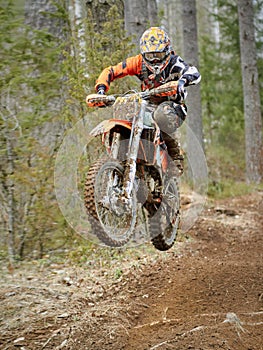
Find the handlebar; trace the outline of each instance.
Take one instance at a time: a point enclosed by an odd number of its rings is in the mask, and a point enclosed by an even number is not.
[[[137,96],[145,100],[149,99],[151,97],[163,97],[177,95],[177,88],[178,82],[176,81],[172,81],[150,90],[148,90],[141,92],[136,92],[129,94],[121,95],[124,99],[125,97],[129,98],[132,96]],[[109,95],[95,94],[91,94],[86,97],[86,102],[89,108],[90,107],[99,107],[112,106],[120,95]]]
[[[86,97],[86,102],[89,108],[90,107],[102,107],[109,106],[113,105],[116,100],[116,97],[113,95],[92,94],[91,94]]]

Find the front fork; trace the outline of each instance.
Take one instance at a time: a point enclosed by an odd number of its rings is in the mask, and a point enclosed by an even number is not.
[[[123,192],[123,199],[128,205],[132,202],[131,199],[132,189],[133,189],[136,172],[136,164],[140,143],[141,136],[143,129],[143,121],[147,103],[144,99],[141,102],[141,107],[139,112],[138,117],[134,124],[134,127],[131,132],[130,138],[130,142],[128,151],[127,156],[127,163],[125,169],[124,175]]]

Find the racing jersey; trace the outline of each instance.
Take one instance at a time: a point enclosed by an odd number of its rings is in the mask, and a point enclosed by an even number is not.
[[[116,65],[105,68],[101,73],[96,82],[95,88],[97,92],[100,85],[104,85],[106,93],[109,89],[111,81],[112,82],[116,79],[124,77],[128,75],[137,76],[141,82],[141,87],[142,91],[157,87],[169,81],[176,81],[182,78],[186,80],[185,86],[196,84],[201,80],[201,76],[196,67],[188,64],[178,55],[173,53],[168,64],[165,68],[159,75],[155,75],[146,67],[141,54],[131,57],[130,57]]]

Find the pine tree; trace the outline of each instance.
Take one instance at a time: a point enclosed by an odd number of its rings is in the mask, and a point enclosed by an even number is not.
[[[59,59],[61,51],[52,35],[45,31],[35,30],[23,24],[23,18],[16,13],[11,2],[1,7],[0,17],[1,35],[0,43],[1,47],[1,78],[0,141],[4,147],[1,150],[0,167],[1,171],[0,182],[0,190],[2,197],[3,209],[2,222],[9,237],[9,256],[11,260],[16,256],[22,258],[26,252],[37,250],[43,255],[43,238],[45,237],[47,245],[51,237],[50,233],[58,213],[53,197],[53,160],[56,138],[50,135],[48,126],[58,115],[58,102],[60,98],[61,74],[59,68]]]

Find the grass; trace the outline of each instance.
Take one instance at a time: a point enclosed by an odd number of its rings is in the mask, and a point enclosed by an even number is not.
[[[209,198],[214,199],[222,199],[230,197],[245,195],[252,192],[263,188],[263,182],[259,185],[251,184],[247,184],[245,175],[246,171],[245,159],[244,155],[245,151],[242,146],[231,149],[223,145],[209,145],[206,151],[206,154],[209,172],[208,195]]]
[[[238,196],[245,195],[263,187],[263,185],[250,185],[243,181],[234,181],[230,179],[222,179],[219,181],[212,181],[209,183],[208,190],[208,197],[215,199],[223,199],[225,198]]]

